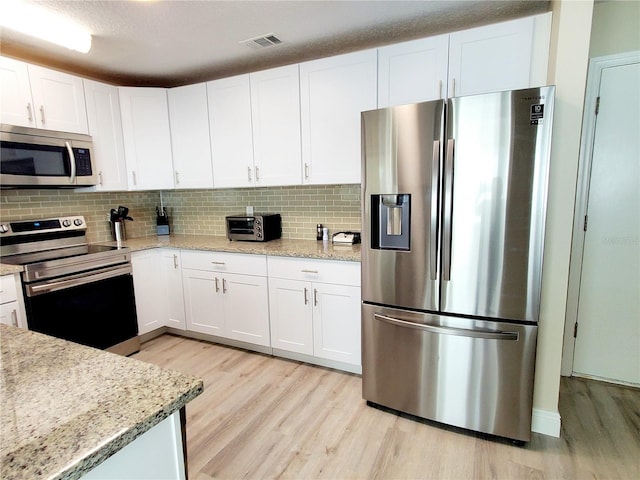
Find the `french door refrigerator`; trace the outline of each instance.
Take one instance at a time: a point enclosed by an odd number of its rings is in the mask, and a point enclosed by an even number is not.
[[[363,398],[369,402],[439,422],[525,442],[530,440],[535,355],[540,298],[547,184],[555,87],[544,87],[455,98],[362,112],[363,174],[362,197],[362,338]]]

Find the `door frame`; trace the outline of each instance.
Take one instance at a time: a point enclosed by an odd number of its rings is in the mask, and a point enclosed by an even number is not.
[[[572,242],[570,260],[567,301],[561,370],[561,376],[572,376],[575,343],[574,330],[577,319],[585,235],[584,228],[584,219],[587,211],[593,151],[596,129],[596,104],[600,89],[602,71],[607,68],[640,63],[640,50],[617,54],[597,57],[592,58],[589,63],[586,88],[578,171]]]

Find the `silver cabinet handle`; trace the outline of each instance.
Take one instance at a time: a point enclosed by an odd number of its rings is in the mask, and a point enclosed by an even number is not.
[[[101,170],[98,174],[99,180],[99,185],[103,186],[103,175]]]
[[[225,265],[225,262],[213,261],[211,261],[211,264],[216,265]]]
[[[316,274],[320,273],[316,270],[302,269],[301,272],[304,273],[308,273]]]
[[[136,172],[134,171],[132,171],[132,177],[133,185],[136,186],[137,184],[137,179]]]
[[[180,183],[179,176],[179,172],[177,171],[175,171],[175,181],[176,185]]]
[[[374,314],[375,319],[394,325],[416,329],[432,333],[461,336],[473,338],[507,340],[518,340],[519,336],[518,332],[509,332],[495,331],[477,330],[438,326],[415,323],[379,314]]]
[[[437,140],[433,142],[432,165],[431,192],[431,208],[430,231],[430,262],[431,280],[437,280],[437,240],[438,202],[438,194],[439,190],[438,185],[440,162],[440,141]]]
[[[305,286],[304,291],[304,304],[307,305],[308,303],[308,290]]]
[[[29,102],[26,107],[28,112],[28,120],[29,122],[33,122],[33,115],[31,103]]]
[[[69,141],[65,141],[65,145],[69,156],[70,162],[70,173],[69,182],[71,183],[75,182],[76,172],[76,161],[72,146],[71,145]]]
[[[41,119],[41,121],[44,126],[45,123],[45,118],[44,107],[42,104],[40,107]]]
[[[314,288],[314,306],[317,306],[318,304],[318,294],[317,289]]]
[[[444,181],[444,206],[443,245],[442,243],[443,254],[442,258],[443,262],[442,271],[442,277],[444,281],[450,281],[451,275],[452,220],[453,200],[453,176],[455,148],[454,139],[447,140],[447,149],[445,162]]]
[[[452,92],[451,97],[455,97],[456,87],[456,83],[455,76],[452,80]]]
[[[250,166],[248,168],[247,166],[248,176],[248,181],[251,181],[252,179],[252,173],[251,169],[252,170]]]
[[[177,269],[178,267],[178,263],[177,254],[174,254],[173,257],[174,269]]]
[[[11,312],[11,324],[16,327],[18,327],[17,309],[13,309]]]
[[[255,166],[255,180],[258,181],[259,179],[259,167],[257,166]]]
[[[219,291],[219,283],[218,283],[219,281],[217,277],[215,277],[215,290],[217,294]]]
[[[222,286],[223,294],[226,294],[228,290],[227,285],[226,279],[224,277],[222,280]]]
[[[443,81],[441,80],[439,80],[439,87],[438,85],[439,91],[439,99],[442,99],[442,91]]]
[[[310,164],[306,163],[304,165],[304,172],[305,179],[308,179],[309,177],[309,165]]]

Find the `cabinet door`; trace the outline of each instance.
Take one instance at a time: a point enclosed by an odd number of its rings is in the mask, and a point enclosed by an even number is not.
[[[535,17],[527,17],[521,19],[455,32],[450,35],[449,83],[448,97],[450,97],[524,88],[530,87],[530,71],[532,58]]]
[[[302,281],[276,278],[269,278],[269,306],[271,326],[271,346],[275,348],[313,356],[313,324],[312,320],[311,283]]]
[[[84,80],[84,85],[89,132],[93,140],[93,155],[98,174],[99,184],[94,188],[98,191],[110,191],[127,190],[127,175],[124,151],[124,145],[120,105],[117,87],[89,80]]]
[[[449,35],[447,34],[397,44],[384,47],[378,49],[378,108],[428,101],[444,98],[447,86],[448,51],[449,47]]]
[[[361,323],[360,302],[360,288],[351,286],[313,283],[313,320],[314,342],[314,356],[356,365],[361,365],[361,358],[360,327]]]
[[[226,337],[237,340],[264,346],[270,346],[269,312],[267,281],[266,277],[230,274],[225,274],[222,280],[222,284],[224,300],[225,324]]]
[[[175,188],[213,188],[213,180],[210,144],[206,84],[202,83],[168,89],[168,99],[174,171]]]
[[[35,110],[34,114],[37,126],[45,129],[88,134],[88,125],[82,78],[33,65],[28,66],[30,83]]]
[[[27,64],[20,61],[4,57],[0,57],[0,123],[29,127],[35,127],[34,105],[32,99]]]
[[[17,327],[21,325],[20,319],[18,301],[0,304],[0,324],[10,325]]]
[[[166,300],[167,308],[165,319],[166,326],[184,330],[186,327],[184,298],[182,279],[180,252],[179,250],[161,250],[160,255],[161,256],[163,288],[162,297]]]
[[[187,330],[225,337],[224,320],[224,300],[222,292],[222,277],[218,273],[198,270],[182,269],[186,325]]]
[[[302,145],[304,168],[304,184],[327,184],[360,183],[361,177],[361,140],[360,117],[362,111],[375,109],[377,105],[377,50],[369,50],[360,52],[303,63],[300,67],[301,89]]]
[[[250,88],[249,74],[207,82],[208,109],[214,184],[215,188],[245,187],[253,185],[253,147]]]
[[[298,64],[278,68],[250,74],[251,99],[255,170],[253,176],[256,186],[291,185],[301,184],[300,102]]]
[[[160,88],[118,87],[119,92],[126,162],[129,175],[129,185],[131,190],[165,189],[174,188],[169,121],[166,89]]]
[[[162,270],[158,250],[153,249],[148,251],[134,252],[131,256],[135,297],[139,334],[144,334],[165,325],[166,309],[166,304],[162,293],[161,282]],[[119,301],[115,297],[112,301]]]

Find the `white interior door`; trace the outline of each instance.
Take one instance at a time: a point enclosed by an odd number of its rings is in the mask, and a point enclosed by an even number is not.
[[[575,345],[573,374],[599,378],[622,383],[640,384],[640,87],[640,63],[608,67],[601,71],[599,112],[597,117],[592,159],[587,213],[588,226],[585,234],[578,309],[578,327]]]

